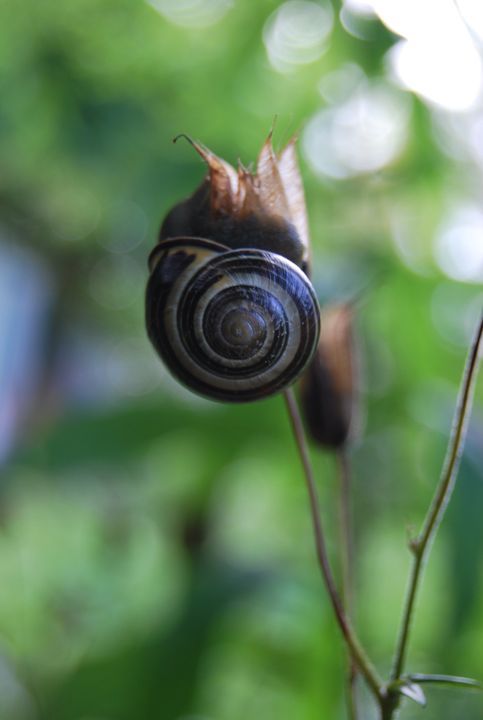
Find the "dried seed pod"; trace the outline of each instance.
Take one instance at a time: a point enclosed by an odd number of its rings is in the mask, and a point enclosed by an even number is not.
[[[347,442],[354,424],[355,406],[356,351],[353,330],[353,306],[349,304],[341,304],[324,308],[321,320],[321,332],[317,349],[313,359],[301,381],[300,393],[301,403],[308,430],[314,441],[322,446],[332,449],[342,448]]]
[[[256,172],[252,173],[239,163],[238,170],[203,146],[187,138],[206,163],[209,173],[191,197],[174,206],[161,225],[160,240],[176,237],[204,237],[223,244],[233,249],[250,247],[277,253],[292,261],[307,272],[309,261],[309,242],[307,217],[303,187],[295,151],[294,137],[277,156],[273,149],[270,135],[263,146],[258,158]]]
[[[149,338],[172,374],[190,389],[208,398],[232,402],[244,402],[259,399],[283,390],[298,378],[313,357],[319,337],[319,308],[314,290],[307,275],[309,252],[304,196],[295,156],[294,140],[276,157],[269,136],[260,154],[255,175],[240,166],[237,172],[228,164],[197,143],[192,143],[208,165],[209,175],[190,198],[174,207],[163,222],[159,242],[150,255],[150,274],[146,295],[146,324]]]

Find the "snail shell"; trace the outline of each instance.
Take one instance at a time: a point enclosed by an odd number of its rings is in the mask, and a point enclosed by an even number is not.
[[[146,321],[148,334],[156,350],[174,376],[182,383],[195,392],[211,399],[232,402],[245,402],[269,396],[282,390],[295,381],[310,361],[316,349],[319,336],[319,307],[312,285],[303,271],[284,256],[255,248],[231,248],[205,238],[179,237],[165,240],[155,247],[150,257],[150,274],[146,296]]]

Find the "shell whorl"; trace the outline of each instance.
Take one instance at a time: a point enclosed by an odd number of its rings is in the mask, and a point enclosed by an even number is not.
[[[280,255],[253,248],[239,248],[234,250],[207,239],[186,237],[164,240],[154,249],[150,259],[151,273],[146,294],[146,319],[149,336],[157,351],[174,376],[193,391],[212,399],[233,402],[251,401],[279,392],[296,380],[313,356],[319,336],[319,310],[314,291],[306,275],[291,261]]]

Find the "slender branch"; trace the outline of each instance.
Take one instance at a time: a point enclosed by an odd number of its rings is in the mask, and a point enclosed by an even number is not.
[[[316,551],[323,579],[327,588],[336,618],[351,655],[379,703],[383,695],[382,682],[361,644],[345,612],[337,590],[333,574],[330,566],[320,514],[319,505],[315,481],[304,430],[297,404],[293,391],[289,389],[283,393],[303,468],[309,497],[311,514],[315,538]]]
[[[413,562],[404,606],[400,632],[396,649],[391,677],[392,681],[399,678],[404,668],[416,597],[422,576],[422,571],[434,537],[440,525],[453,492],[470,414],[479,361],[479,356],[483,338],[483,316],[482,316],[475,334],[463,374],[459,397],[455,412],[455,416],[440,480],[418,537],[411,542],[411,549],[414,555]]]
[[[401,674],[404,668],[405,663],[413,613],[423,562],[423,554],[415,553],[413,559],[404,606],[400,632],[396,649],[391,676],[391,680],[397,679]]]
[[[337,454],[337,459],[339,479],[339,517],[342,576],[342,600],[346,613],[352,619],[354,608],[353,537],[351,511],[351,481],[349,460],[346,452],[342,448]],[[358,720],[358,708],[356,688],[357,668],[353,658],[349,655],[349,665],[347,677],[347,699],[349,720]]]

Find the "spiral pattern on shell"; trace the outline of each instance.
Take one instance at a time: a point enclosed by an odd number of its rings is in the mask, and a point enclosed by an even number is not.
[[[280,255],[252,248],[231,250],[218,243],[200,238],[177,238],[163,241],[154,250],[150,259],[151,273],[146,294],[146,320],[149,337],[161,357],[174,376],[193,391],[211,399],[234,402],[252,401],[279,392],[296,380],[313,356],[319,336],[319,307],[312,285],[304,273],[293,263]]]

